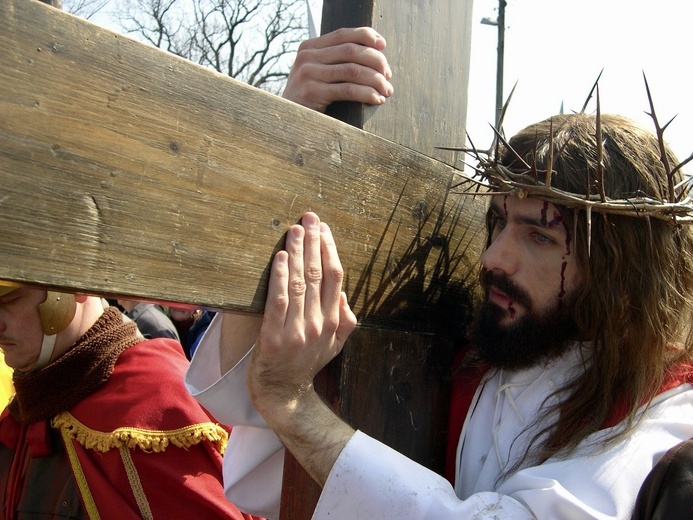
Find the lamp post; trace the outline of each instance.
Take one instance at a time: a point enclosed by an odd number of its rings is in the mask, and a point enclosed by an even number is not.
[[[497,59],[496,82],[496,93],[495,116],[496,127],[498,126],[501,112],[503,105],[503,80],[504,58],[504,44],[505,22],[505,8],[507,4],[506,0],[499,0],[498,13],[497,19],[492,19],[485,16],[480,23],[487,25],[497,26],[498,30]]]

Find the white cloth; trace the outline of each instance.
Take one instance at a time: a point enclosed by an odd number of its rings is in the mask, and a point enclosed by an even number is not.
[[[627,439],[604,448],[598,441],[610,431],[604,430],[588,438],[568,457],[551,459],[542,464],[519,470],[506,479],[500,479],[503,468],[511,467],[539,426],[531,422],[548,397],[573,373],[580,360],[578,351],[574,350],[549,366],[511,373],[498,372],[487,378],[480,387],[464,427],[458,452],[457,487],[455,492],[445,479],[360,432],[355,434],[340,455],[325,485],[313,518],[317,520],[351,520],[355,518],[402,519],[474,518],[483,519],[606,519],[629,518],[640,485],[651,468],[667,449],[681,441],[693,437],[693,387],[684,384],[659,396]],[[186,377],[189,391],[221,421],[234,426],[224,461],[224,480],[227,497],[243,510],[270,518],[278,517],[283,458],[282,445],[251,406],[245,384],[245,359],[223,376],[219,373],[220,320],[215,318],[200,344]]]
[[[284,448],[278,438],[267,426],[264,420],[254,408],[248,395],[245,376],[248,358],[248,354],[229,372],[222,379],[220,371],[220,354],[221,320],[219,312],[213,319],[199,343],[185,377],[185,382],[189,392],[222,423],[234,426],[224,455],[223,478],[227,498],[243,511],[269,519],[278,519],[283,471]]]

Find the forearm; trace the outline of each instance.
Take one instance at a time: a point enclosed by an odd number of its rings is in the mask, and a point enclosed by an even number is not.
[[[349,307],[345,294],[341,290],[343,271],[329,227],[319,221],[317,215],[308,212],[303,217],[300,225],[292,226],[287,233],[285,250],[279,251],[273,261],[262,327],[249,360],[247,379],[248,394],[257,410],[299,462],[320,485],[324,484],[341,451],[355,432],[340,420],[316,394],[313,385],[314,376],[340,352],[348,336],[356,325],[356,317]]]
[[[222,321],[219,355],[220,355],[220,373],[223,375],[236,365],[250,349],[253,345],[258,335],[262,322],[262,316],[245,314],[224,313],[221,317]]]
[[[281,409],[265,413],[265,419],[286,447],[301,465],[320,486],[324,486],[330,472],[343,449],[356,431],[334,414],[312,388],[296,399],[287,403]]]

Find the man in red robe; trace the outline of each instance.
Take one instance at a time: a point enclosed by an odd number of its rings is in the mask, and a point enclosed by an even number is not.
[[[144,340],[136,326],[115,307],[105,307],[99,297],[52,292],[34,288],[0,285],[0,342],[7,364],[14,369],[15,395],[0,418],[0,496],[3,518],[21,518],[28,512],[49,517],[118,519],[195,517],[234,519],[249,518],[223,496],[221,461],[228,434],[188,393],[182,380],[188,363],[178,342],[168,339]]]

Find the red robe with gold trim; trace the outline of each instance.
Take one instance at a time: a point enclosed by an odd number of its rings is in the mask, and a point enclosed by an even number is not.
[[[7,518],[21,518],[21,514],[15,515],[15,507],[61,507],[67,502],[73,485],[66,483],[67,492],[59,489],[64,483],[45,477],[46,468],[64,481],[62,467],[68,462],[83,509],[90,518],[111,518],[120,520],[146,518],[253,518],[242,514],[224,497],[221,470],[221,456],[228,434],[189,394],[184,385],[184,375],[188,363],[178,342],[166,339],[154,339],[127,346],[115,358],[115,363],[107,379],[74,405],[46,419],[21,423],[7,408],[0,419],[0,478]],[[79,389],[81,380],[62,380],[52,391],[59,395],[62,387]],[[108,320],[120,319],[109,309]],[[78,356],[65,362],[75,365]],[[52,489],[46,489],[46,482],[53,481]],[[51,496],[65,492],[68,498]],[[56,380],[48,373],[48,380]]]

